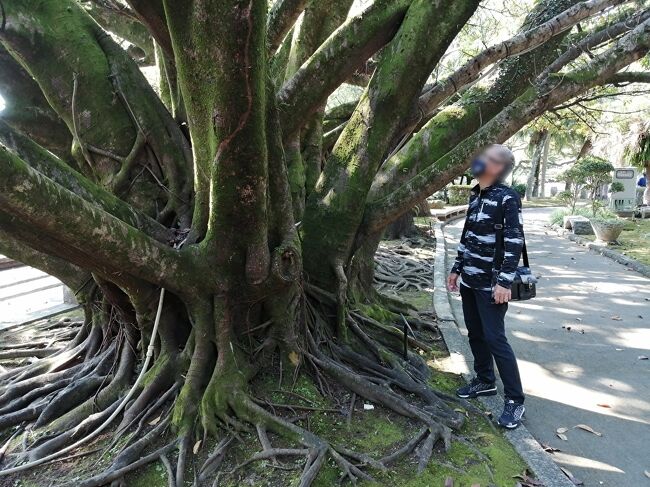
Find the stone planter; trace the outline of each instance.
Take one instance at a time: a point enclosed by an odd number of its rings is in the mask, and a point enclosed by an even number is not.
[[[591,225],[598,240],[607,243],[615,243],[626,225],[626,222],[621,220],[612,219],[610,220],[592,220]]]

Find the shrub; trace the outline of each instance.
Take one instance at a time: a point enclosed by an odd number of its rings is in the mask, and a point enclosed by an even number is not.
[[[611,183],[609,190],[612,193],[624,191],[625,187],[620,181],[616,181]]]
[[[448,187],[448,194],[449,204],[454,205],[460,205],[467,204],[469,199],[470,193],[472,186],[468,185],[452,185]]]
[[[577,161],[572,167],[561,174],[560,179],[572,185],[571,198],[569,205],[575,212],[575,205],[582,190],[588,191],[592,204],[592,216],[596,217],[599,211],[599,206],[596,197],[596,193],[599,187],[607,183],[611,183],[611,173],[614,168],[612,164],[603,158],[589,155]]]
[[[522,198],[525,196],[526,188],[527,187],[525,183],[517,183],[512,185],[512,189],[514,189]]]
[[[593,216],[592,209],[587,207],[579,207],[572,210],[570,208],[556,209],[549,217],[549,222],[552,224],[562,225],[564,217],[570,215],[578,215],[587,217],[591,219]],[[606,219],[617,218],[617,215],[606,208],[600,208],[597,217],[600,219]]]
[[[569,190],[565,190],[560,192],[555,197],[562,203],[567,206],[572,207],[572,204],[574,196],[573,192]]]

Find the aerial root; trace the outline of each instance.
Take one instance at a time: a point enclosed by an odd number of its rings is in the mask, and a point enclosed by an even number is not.
[[[99,487],[105,485],[122,478],[127,474],[152,462],[159,460],[162,456],[167,454],[173,450],[176,446],[176,440],[164,446],[128,465],[116,470],[109,470],[103,473],[82,481],[74,481],[63,485],[62,487]]]
[[[184,484],[184,479],[187,459],[190,451],[190,446],[192,435],[189,433],[184,433],[178,440],[178,456],[176,468],[176,474],[175,481],[177,486],[182,487]]]
[[[37,428],[44,425],[56,418],[69,411],[89,398],[107,381],[108,377],[104,376],[90,375],[67,385],[66,387],[60,390],[39,416],[33,428]]]
[[[122,437],[136,422],[138,423],[136,428],[133,432],[129,434],[130,438],[123,447],[124,448],[129,445],[130,441],[136,438],[145,427],[146,423],[152,415],[162,407],[166,402],[170,400],[180,387],[180,383],[177,382],[161,396],[156,401],[153,405],[141,411],[138,415],[134,417],[130,423],[126,424],[122,423],[117,429],[115,433],[112,441],[106,449],[108,451],[117,444]],[[156,423],[161,422],[163,415],[162,413],[158,418],[153,420]]]
[[[194,487],[199,487],[207,481],[207,478],[219,470],[225,458],[228,448],[235,437],[231,435],[221,440],[199,470],[198,475],[194,483]]]
[[[165,454],[161,454],[159,457],[164,466],[167,473],[168,479],[168,487],[176,487],[174,472],[173,467],[171,463]]]
[[[44,438],[40,440],[38,446],[27,450],[24,455],[28,461],[35,461],[47,456],[59,450],[69,443],[79,439],[95,429],[99,425],[116,409],[119,404],[119,399],[105,409],[99,412],[91,414],[74,428],[65,430],[62,432]]]

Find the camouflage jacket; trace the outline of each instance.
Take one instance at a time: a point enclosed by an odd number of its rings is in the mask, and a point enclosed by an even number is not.
[[[498,183],[482,190],[476,185],[471,192],[466,220],[467,229],[458,246],[458,253],[452,271],[461,275],[461,284],[476,289],[490,291],[495,281],[503,287],[510,288],[516,273],[524,241],[520,197],[511,187]],[[503,223],[503,261],[500,269],[494,269],[496,235],[495,224]],[[501,204],[502,222],[496,221],[499,217],[499,200]]]

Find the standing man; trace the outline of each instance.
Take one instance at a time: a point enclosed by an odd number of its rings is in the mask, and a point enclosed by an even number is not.
[[[474,398],[481,395],[496,395],[494,363],[495,361],[504,387],[505,402],[503,412],[497,421],[500,426],[510,429],[517,428],[524,414],[524,396],[516,358],[505,334],[504,320],[511,294],[511,288],[524,243],[520,199],[515,190],[501,183],[514,167],[514,156],[506,146],[494,144],[488,147],[481,156],[473,161],[471,170],[478,183],[471,192],[465,226],[458,249],[457,257],[447,281],[449,291],[460,291],[465,322],[468,330],[469,343],[473,354],[476,377],[467,385],[456,390],[460,398]],[[500,269],[495,269],[496,231],[499,225],[503,225],[503,254]]]

